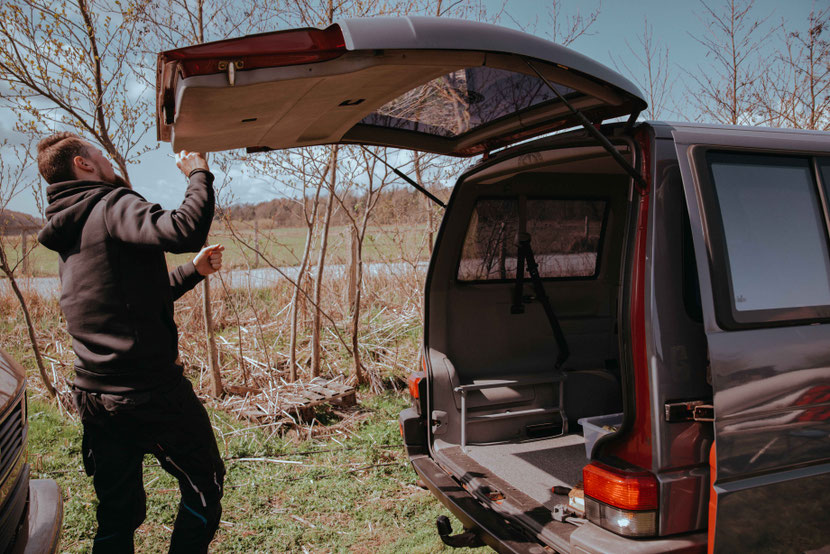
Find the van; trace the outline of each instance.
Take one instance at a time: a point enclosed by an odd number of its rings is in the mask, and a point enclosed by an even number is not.
[[[325,29],[295,29],[170,50],[158,55],[158,139],[170,141],[174,150],[208,151],[247,148],[249,152],[333,143],[385,146],[480,159],[457,179],[436,239],[425,285],[423,350],[420,370],[409,379],[413,406],[399,415],[405,449],[422,482],[463,524],[455,535],[447,517],[436,522],[441,539],[450,546],[490,546],[500,552],[664,552],[811,551],[830,548],[830,255],[830,133],[678,123],[636,122],[646,103],[635,85],[607,67],[547,40],[501,27],[459,20],[409,17],[343,20]]]
[[[28,438],[27,400],[26,395],[27,386],[26,373],[23,367],[0,348],[0,551],[13,554],[24,553],[50,554],[59,551],[61,526],[63,521],[63,502],[59,486],[53,479],[30,479],[30,469],[27,450]]]

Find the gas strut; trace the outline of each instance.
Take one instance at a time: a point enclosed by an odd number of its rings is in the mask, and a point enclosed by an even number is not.
[[[594,125],[583,113],[575,108],[555,87],[552,83],[539,72],[529,59],[525,58],[524,61],[530,68],[558,98],[577,118],[581,124],[590,135],[597,140],[600,144],[614,159],[634,180],[637,187],[642,194],[648,192],[648,186],[641,173],[626,160],[613,145]]]
[[[404,180],[422,193],[434,202],[443,208],[446,208],[446,204],[439,199],[422,186],[405,174],[372,151],[361,145],[361,148],[382,163],[388,168],[392,170],[396,175]]]

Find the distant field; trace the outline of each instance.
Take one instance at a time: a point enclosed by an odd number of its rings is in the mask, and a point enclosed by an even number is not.
[[[418,226],[396,227],[392,226],[369,226],[364,243],[363,257],[366,262],[385,262],[426,260],[429,256],[425,227]],[[297,227],[268,229],[260,225],[258,248],[270,263],[278,267],[299,265],[305,243],[306,229]],[[252,250],[235,240],[228,228],[221,224],[214,224],[210,237],[210,244],[219,243],[225,246],[224,260],[226,269],[254,267],[257,263],[256,255]],[[29,257],[29,274],[33,276],[56,276],[58,272],[58,254],[36,243],[36,237],[28,238],[28,248],[32,248]],[[328,252],[326,263],[348,263],[350,248],[350,229],[346,225],[330,228]],[[253,224],[248,222],[234,223],[235,231],[242,241],[252,247],[256,244]],[[19,236],[3,237],[4,242],[11,247],[7,250],[11,263],[17,263],[21,258],[21,241]],[[168,265],[179,265],[193,258],[193,254],[167,255]],[[268,266],[265,260],[259,259],[258,267]],[[312,255],[312,263],[317,259],[315,240],[315,250]],[[23,274],[21,264],[17,274]]]

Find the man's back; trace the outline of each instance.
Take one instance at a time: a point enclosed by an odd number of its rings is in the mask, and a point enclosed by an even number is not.
[[[202,279],[191,262],[168,274],[163,251],[198,251],[206,239],[213,213],[212,175],[202,170],[192,174],[185,201],[179,209],[171,212],[150,203],[133,191],[101,181],[67,181],[47,186],[47,225],[39,236],[40,242],[60,253],[61,303],[76,355],[76,384],[81,388],[106,392],[147,389],[182,374],[175,364],[178,354],[177,331],[173,317],[173,301]]]

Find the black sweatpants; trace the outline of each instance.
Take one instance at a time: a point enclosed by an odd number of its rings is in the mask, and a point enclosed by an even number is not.
[[[118,394],[96,393],[74,389],[74,398],[84,426],[82,453],[86,473],[92,477],[99,503],[97,511],[98,526],[92,553],[133,552],[133,534],[146,517],[146,497],[143,485],[142,462],[145,453],[153,453],[164,469],[178,479],[181,492],[181,498],[170,545],[170,552],[206,552],[219,524],[225,471],[207,413],[184,377],[174,384],[149,391]]]

